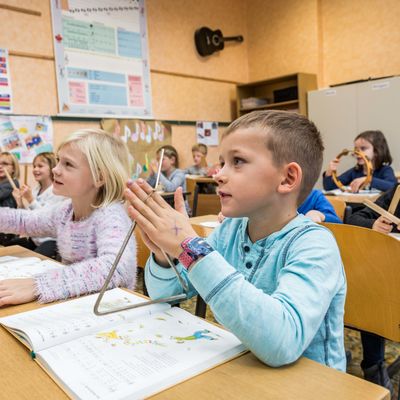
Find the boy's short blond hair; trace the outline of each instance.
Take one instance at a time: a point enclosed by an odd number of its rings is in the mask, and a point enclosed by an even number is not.
[[[68,136],[58,147],[58,151],[68,144],[76,146],[87,158],[92,176],[95,183],[103,183],[99,190],[93,206],[97,208],[109,205],[114,202],[123,200],[123,195],[126,183],[130,176],[129,155],[127,146],[118,138],[100,129],[83,129],[75,132]]]
[[[199,152],[203,154],[205,156],[207,155],[208,151],[207,145],[200,143],[192,146],[192,150],[191,148],[192,153],[195,152]]]
[[[0,155],[5,156],[7,157],[8,161],[12,164],[13,168],[13,172],[10,176],[14,179],[19,179],[20,175],[19,161],[18,160],[15,155],[9,152],[5,151],[6,152],[1,152]]]
[[[309,194],[320,174],[322,165],[324,147],[320,133],[313,122],[307,119],[306,117],[296,113],[284,111],[254,111],[239,118],[231,123],[223,134],[222,138],[239,129],[257,128],[265,132],[266,136],[266,146],[272,153],[274,163],[279,167],[286,163],[295,162],[302,168],[302,180],[299,195],[297,201],[298,205],[302,204]]]

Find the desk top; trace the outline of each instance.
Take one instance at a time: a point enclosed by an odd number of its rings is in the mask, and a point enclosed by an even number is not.
[[[276,400],[293,399],[300,400],[314,398],[318,395],[327,400],[351,400],[355,399],[376,400],[389,400],[389,393],[386,389],[355,377],[321,365],[308,359],[304,358],[289,366],[278,368],[269,368],[256,359],[252,354],[248,353],[242,356],[208,371],[200,375],[164,391],[151,398],[158,399],[185,400],[190,399],[205,399],[216,398],[216,394],[223,390],[223,398],[229,398],[233,400],[247,398],[267,398]],[[53,400],[68,399],[67,395],[60,389],[40,366],[30,358],[28,349],[3,328],[0,328],[0,359],[2,366],[1,382],[6,383],[1,386],[2,398],[10,398],[22,400]],[[0,317],[41,307],[37,302],[0,309]],[[0,255],[31,256],[33,252],[16,246],[6,248],[0,248]]]
[[[371,201],[375,201],[381,194],[381,192],[374,192],[370,193],[369,191],[358,193],[341,192],[338,188],[338,190],[332,191],[325,193],[325,197],[326,196],[330,197],[332,194],[332,196],[343,200],[347,203],[362,203],[367,199]]]
[[[199,176],[193,175],[188,175],[187,174],[186,179],[192,180],[198,183],[213,183],[217,184],[214,178],[210,177]]]

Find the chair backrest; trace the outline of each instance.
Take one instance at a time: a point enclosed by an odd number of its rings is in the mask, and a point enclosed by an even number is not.
[[[217,215],[221,210],[221,205],[219,196],[216,194],[197,194],[193,203],[192,216],[199,216],[212,214]]]
[[[135,234],[136,241],[137,245],[137,263],[138,267],[144,268],[148,259],[150,255],[150,251],[143,241],[140,233],[139,230],[135,230],[134,234]]]
[[[393,341],[400,342],[400,272],[399,268],[400,252],[400,241],[388,235],[383,234],[370,229],[349,225],[324,223],[333,233],[339,247],[347,279],[347,293],[345,309],[345,325],[354,328],[377,334]]]
[[[333,196],[326,196],[326,199],[330,202],[339,218],[343,221],[344,219],[346,207],[346,204],[344,200]]]

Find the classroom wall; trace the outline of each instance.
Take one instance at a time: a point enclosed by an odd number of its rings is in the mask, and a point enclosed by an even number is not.
[[[334,84],[373,77],[382,77],[400,73],[400,29],[398,21],[400,20],[400,2],[396,0],[275,0],[249,0],[247,4],[248,10],[248,46],[249,82],[297,72],[306,72],[318,74],[319,87],[325,87]]]
[[[318,73],[319,86],[376,76],[392,75],[399,72],[400,58],[400,2],[396,0],[227,0],[146,0],[154,119],[191,121],[202,120],[231,121],[235,116],[235,84],[299,72]],[[11,0],[0,0],[0,4],[6,4],[39,11],[41,16],[30,15],[0,8],[2,31],[0,45],[13,52],[26,52],[28,57],[10,55],[15,114],[57,114],[56,86],[49,0]],[[206,58],[197,55],[193,38],[195,30],[203,26],[219,29],[226,35],[243,34],[244,43],[229,43],[223,51]],[[188,150],[195,141],[195,127],[186,125],[172,125],[172,143],[177,147],[182,159],[182,166],[188,166],[192,160]],[[97,122],[85,122],[57,120],[55,124],[55,146],[71,131],[79,127],[99,126]],[[209,161],[217,161],[217,148],[210,148]]]
[[[194,2],[188,8],[188,1],[180,0],[146,0],[153,107],[154,119],[186,121],[209,120],[228,122],[235,118],[236,84],[248,81],[246,14],[246,4],[241,0],[202,0]],[[18,7],[39,11],[42,15],[36,16],[0,8],[0,19],[4,28],[0,45],[8,48],[10,52],[27,53],[29,57],[10,56],[11,75],[14,98],[14,113],[19,114],[36,114],[57,115],[57,96],[51,24],[50,2],[46,0],[19,0]],[[221,29],[225,35],[243,34],[245,42],[241,44],[235,43],[227,44],[224,51],[206,59],[196,53],[194,41],[194,31],[203,26],[208,26],[213,29]],[[196,140],[195,127],[186,125],[172,125],[172,144],[176,146],[181,156],[181,165],[185,167],[191,164],[191,154],[189,150]],[[83,122],[59,120],[54,122],[55,136],[55,147],[70,132],[79,127],[97,127],[98,123],[93,121]],[[212,162],[217,162],[217,148],[210,148],[208,159]],[[0,4],[16,5],[14,0],[0,0]]]

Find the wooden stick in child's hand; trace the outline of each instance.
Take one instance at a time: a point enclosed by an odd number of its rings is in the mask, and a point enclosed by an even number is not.
[[[5,166],[4,168],[4,171],[8,181],[13,189],[14,190],[18,190],[18,189],[14,181],[7,170]],[[27,209],[29,205],[29,202],[23,197],[21,197],[21,201],[23,206],[23,208]]]
[[[3,167],[4,169],[5,174],[11,186],[14,190],[17,189],[18,189],[14,181],[11,177],[6,167]]]
[[[373,210],[390,221],[398,226],[399,224],[400,226],[400,218],[398,218],[371,201],[367,199],[362,203]]]
[[[400,185],[398,185],[396,190],[392,198],[388,211],[389,213],[394,214],[399,202],[400,198]]]

